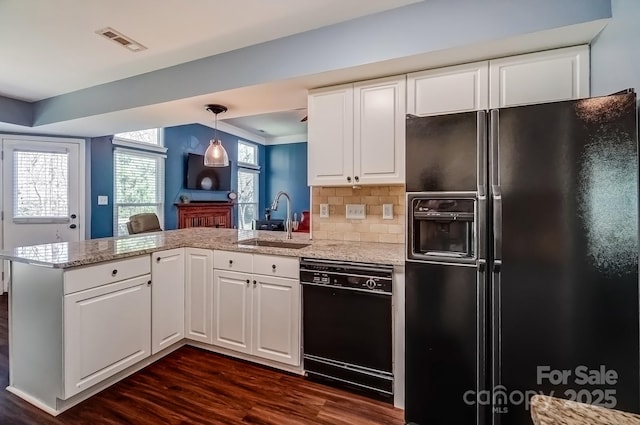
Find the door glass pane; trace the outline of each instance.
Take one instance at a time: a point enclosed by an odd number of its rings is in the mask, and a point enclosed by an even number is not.
[[[13,185],[14,197],[13,218],[58,218],[63,217],[67,219],[69,215],[68,194],[68,153],[26,151],[17,151],[13,151]]]

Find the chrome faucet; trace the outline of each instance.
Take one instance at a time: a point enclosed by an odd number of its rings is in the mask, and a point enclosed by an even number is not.
[[[287,208],[285,225],[285,229],[287,233],[286,239],[292,239],[292,232],[291,209],[291,199],[289,195],[283,191],[278,192],[273,201],[271,207],[271,211],[277,211],[278,207],[278,203],[281,196],[285,197],[287,201]]]

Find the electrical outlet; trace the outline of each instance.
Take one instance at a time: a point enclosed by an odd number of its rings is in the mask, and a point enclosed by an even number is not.
[[[328,218],[329,216],[329,205],[327,204],[320,204],[320,218]]]
[[[383,204],[383,214],[382,218],[385,219],[393,219],[393,204]]]
[[[363,204],[346,204],[346,219],[365,219],[366,216],[365,211],[365,205]]]

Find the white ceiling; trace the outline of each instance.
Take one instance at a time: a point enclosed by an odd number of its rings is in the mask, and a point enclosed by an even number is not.
[[[161,0],[1,0],[0,6],[0,95],[30,101],[34,101],[151,71],[328,25],[412,3],[419,0],[186,0],[175,1]],[[106,27],[111,27],[147,47],[147,50],[135,53],[99,36],[94,32]]]

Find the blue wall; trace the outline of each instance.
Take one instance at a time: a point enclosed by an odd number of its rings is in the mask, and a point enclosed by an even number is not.
[[[113,235],[113,202],[114,198],[113,175],[113,153],[112,136],[105,136],[91,139],[91,194],[90,198],[91,206],[91,238],[109,237]],[[108,196],[108,205],[98,206],[97,201],[98,195],[104,195]]]
[[[169,230],[177,228],[177,210],[174,204],[178,202],[180,195],[187,194],[192,201],[227,201],[227,191],[217,191],[191,190],[185,188],[186,160],[188,153],[203,154],[214,135],[214,129],[198,124],[164,128],[164,143],[167,148],[167,157],[165,161],[165,192],[164,229]],[[292,212],[297,212],[300,218],[301,212],[310,208],[309,189],[307,185],[307,142],[268,146],[258,145],[258,159],[261,174],[260,183],[259,209],[260,217],[264,218],[264,210],[269,205],[278,191],[285,190],[292,198]],[[114,187],[113,186],[113,154],[112,135],[91,139],[91,237],[96,238],[112,236]],[[232,164],[232,172],[231,185],[233,190],[237,190],[237,141],[242,138],[218,130],[218,135],[227,151]],[[105,195],[109,197],[109,204],[105,206],[97,206],[97,195]],[[273,218],[284,218],[286,205],[282,204],[281,210],[273,214]],[[236,218],[234,210],[233,220],[235,225]]]
[[[640,0],[611,0],[613,17],[591,46],[591,96],[597,96],[605,95],[631,87],[640,92]]]
[[[227,191],[190,190],[185,188],[186,162],[188,153],[204,154],[209,142],[214,136],[214,129],[198,124],[186,125],[166,128],[164,134],[164,142],[167,149],[167,158],[165,162],[165,229],[169,230],[177,228],[177,209],[174,204],[178,202],[180,195],[185,194],[192,200],[227,201]],[[231,188],[237,191],[237,141],[241,139],[237,136],[220,131],[218,131],[218,137],[227,151],[232,167]],[[264,174],[264,146],[257,144],[259,164]],[[260,196],[259,203],[259,210],[264,209],[264,197]],[[260,194],[264,194],[264,178],[261,178]],[[237,212],[234,208],[233,221],[235,226]]]
[[[310,194],[307,182],[307,142],[265,146],[265,208],[269,207],[276,194],[281,190],[286,192],[291,196],[292,202],[291,209],[298,214],[299,221],[303,210],[310,210]],[[277,211],[272,214],[272,218],[284,218],[286,214],[286,202],[282,200]],[[260,209],[260,218],[264,218],[264,209]]]

